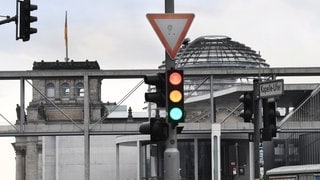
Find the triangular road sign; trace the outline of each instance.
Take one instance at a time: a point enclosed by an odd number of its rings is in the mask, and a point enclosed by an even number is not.
[[[194,14],[171,14],[167,13],[169,14],[147,14],[147,17],[152,26],[169,55],[170,55],[171,59],[174,59],[185,37],[194,18]]]

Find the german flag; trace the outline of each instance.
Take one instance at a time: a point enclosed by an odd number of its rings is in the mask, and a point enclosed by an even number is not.
[[[68,48],[68,36],[67,21],[67,12],[66,10],[65,17],[65,23],[64,32],[64,36],[66,48]]]

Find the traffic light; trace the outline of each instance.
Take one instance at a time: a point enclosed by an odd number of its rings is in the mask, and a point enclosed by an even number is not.
[[[251,122],[253,114],[254,114],[254,104],[253,93],[251,92],[244,92],[244,94],[240,96],[240,102],[244,103],[243,104],[243,108],[244,107],[243,111],[240,112],[240,116],[244,119],[244,122]]]
[[[261,134],[262,132],[262,140],[267,141],[273,140],[272,139],[272,137],[276,137],[277,130],[276,123],[277,117],[279,113],[276,110],[276,103],[275,101],[269,102],[268,99],[263,99],[263,128]]]
[[[29,41],[30,37],[30,33],[31,34],[37,33],[37,29],[30,26],[30,24],[37,21],[37,17],[33,16],[31,16],[31,11],[37,10],[37,5],[35,5],[31,4],[30,0],[26,0],[22,1],[17,0],[17,4],[18,2],[20,3],[19,10],[20,8],[19,21],[19,37],[17,37],[17,39],[21,39],[24,41]]]
[[[169,131],[168,133],[169,128],[167,123],[166,123],[164,118],[151,118],[149,122],[145,122],[141,124],[139,128],[139,132],[143,134],[150,134],[150,139],[152,143],[167,140]]]
[[[184,122],[184,90],[183,85],[184,87],[183,76],[183,70],[168,70],[167,73],[167,100],[168,104],[167,108],[168,118],[168,122],[173,122],[175,123]]]
[[[145,83],[150,85],[154,85],[156,90],[155,92],[151,92],[145,93],[145,100],[148,102],[153,102],[157,104],[157,107],[165,107],[166,105],[166,100],[165,96],[166,92],[165,79],[165,74],[163,73],[156,73],[158,74],[153,74],[145,75],[144,77],[144,81]]]

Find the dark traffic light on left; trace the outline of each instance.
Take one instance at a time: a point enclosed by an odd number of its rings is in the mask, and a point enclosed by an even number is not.
[[[37,33],[37,29],[32,27],[31,28],[31,23],[35,22],[37,21],[37,17],[31,15],[31,11],[37,10],[38,9],[37,5],[31,4],[30,0],[26,0],[22,1],[17,0],[17,7],[19,7],[19,11],[17,27],[18,25],[19,27],[18,33],[16,39],[21,39],[24,41],[29,41],[30,39],[30,35],[36,33]]]
[[[241,116],[244,120],[244,122],[250,122],[252,121],[252,117],[254,113],[254,104],[253,93],[251,92],[244,92],[242,96],[241,94],[239,101],[243,103],[243,107],[244,107],[243,111],[240,112],[240,118]]]
[[[144,76],[144,82],[147,84],[155,86],[155,91],[145,93],[145,101],[147,102],[151,102],[156,103],[158,108],[161,107],[165,107],[166,105],[166,97],[165,99],[166,92],[166,88],[165,83],[166,85],[165,77],[165,73],[159,73],[155,74],[148,74]]]

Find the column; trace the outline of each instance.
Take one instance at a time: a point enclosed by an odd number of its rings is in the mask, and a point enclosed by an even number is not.
[[[38,154],[37,152],[38,160],[38,168],[37,166],[38,172],[38,180],[42,180],[43,179],[42,175],[43,169],[42,156],[43,158],[42,153],[42,143],[37,143],[36,148],[37,146],[37,150]],[[39,138],[41,138],[40,136]]]
[[[25,146],[19,145],[16,143],[12,143],[13,146],[16,154],[15,161],[16,159],[16,180],[23,180],[26,178],[24,177],[25,171]]]
[[[137,157],[137,179],[141,179],[141,174],[142,168],[141,161],[142,163],[141,156],[141,143],[138,139],[136,143],[137,147],[137,155],[136,153]]]
[[[57,180],[56,175],[56,169],[57,171],[56,163],[57,157],[56,150],[56,146],[57,140],[56,136],[44,136],[46,137],[42,137],[42,144],[43,148],[42,155],[43,155],[41,159],[42,159],[43,164],[42,165],[43,168],[41,168],[42,170],[41,174],[43,174],[42,180]],[[40,157],[39,160],[40,162]]]
[[[38,137],[27,137],[26,152],[26,179],[24,180],[37,180],[38,178],[38,149],[37,147]]]

